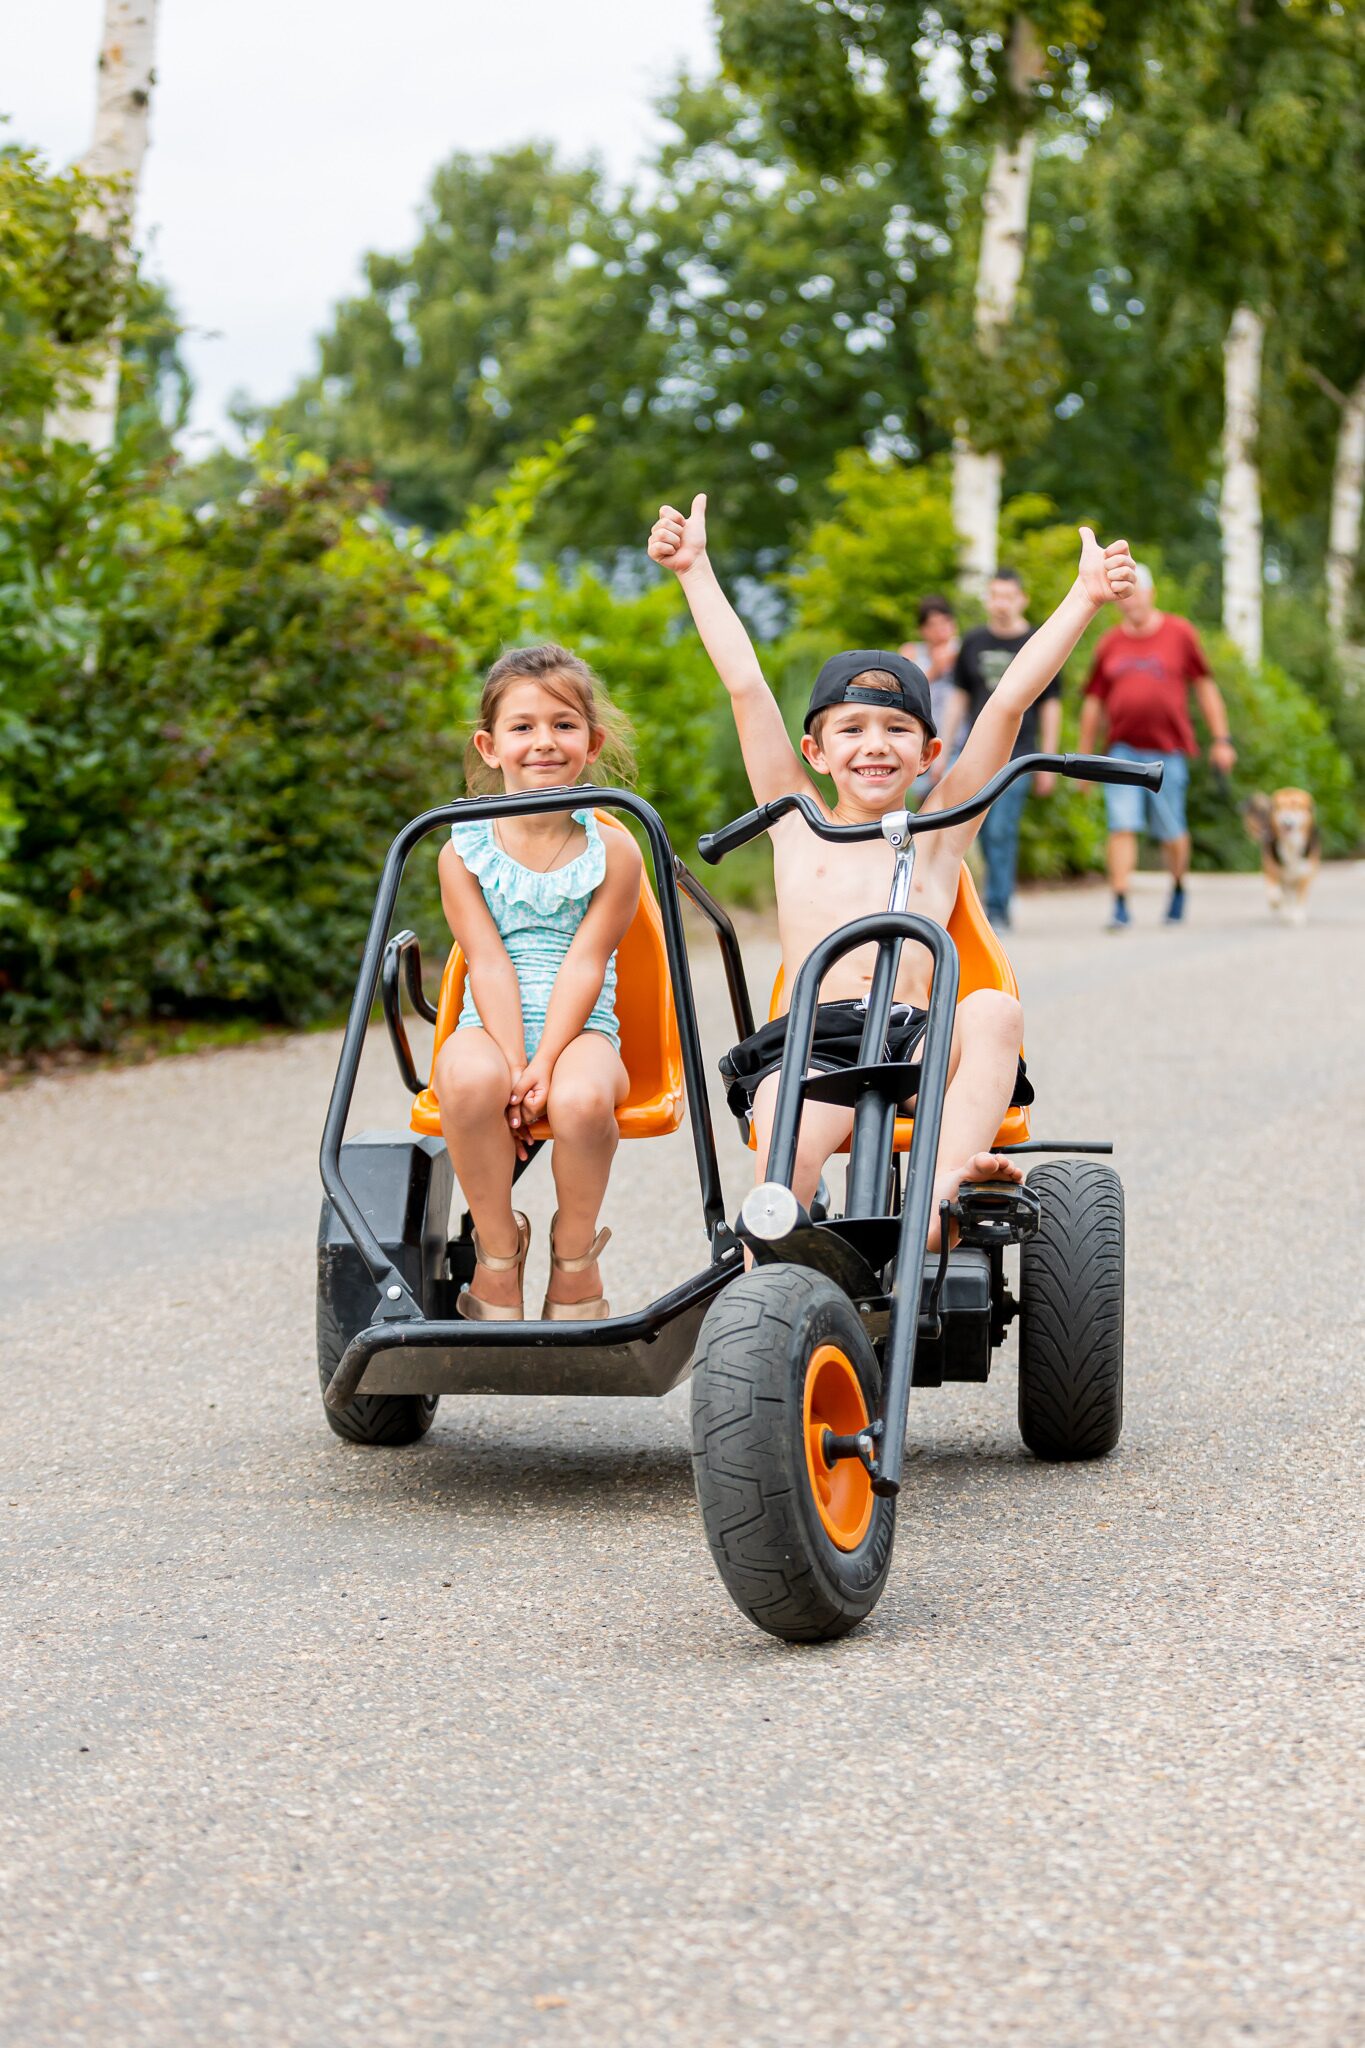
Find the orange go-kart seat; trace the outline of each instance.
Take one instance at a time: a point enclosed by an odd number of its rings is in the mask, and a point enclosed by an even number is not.
[[[964,863],[960,870],[959,889],[946,930],[956,946],[960,964],[958,1002],[977,989],[997,989],[1018,998],[1018,985],[1011,964],[983,909],[970,871]],[[994,1141],[997,1146],[1026,1141],[1030,1130],[1027,1108],[1013,1105],[1007,1111]],[[913,1131],[913,1117],[898,1116],[895,1121],[894,1150],[907,1151]],[[784,986],[781,968],[772,991],[769,1018],[778,1015]],[[754,1133],[750,1129],[749,1145],[755,1147]],[[847,1140],[840,1151],[850,1149]]]
[[[618,1127],[624,1139],[665,1135],[679,1128],[684,1112],[684,1085],[680,1037],[670,983],[661,912],[647,878],[643,879],[638,910],[617,951],[616,1009],[621,1035],[621,1053],[629,1078],[629,1090],[616,1112]],[[461,948],[455,943],[445,965],[437,1006],[432,1060],[456,1025],[463,1004],[467,966]],[[441,1135],[439,1105],[431,1085],[414,1098],[410,1128],[422,1134]],[[544,1118],[532,1127],[533,1139],[550,1139],[554,1133]],[[618,831],[626,829],[607,813],[597,812],[598,824]]]

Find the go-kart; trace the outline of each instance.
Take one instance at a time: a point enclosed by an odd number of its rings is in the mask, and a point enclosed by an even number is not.
[[[685,895],[709,924],[720,946],[738,1039],[754,1029],[744,969],[732,921],[672,850],[658,813],[627,790],[585,787],[452,802],[417,817],[393,840],[377,892],[322,1138],[324,1198],[318,1237],[318,1355],[329,1425],[353,1443],[404,1445],[424,1435],[442,1394],[663,1395],[692,1372],[693,1465],[702,1518],[717,1567],[736,1604],[759,1626],[790,1641],[828,1640],[857,1625],[874,1607],[889,1573],[911,1387],[987,1379],[993,1352],[1019,1317],[1019,1429],[1035,1456],[1062,1461],[1102,1456],[1117,1442],[1123,1412],[1123,1195],[1117,1174],[1088,1156],[1112,1151],[1107,1141],[1033,1139],[1025,1110],[1009,1110],[995,1149],[1056,1155],[1019,1185],[962,1186],[943,1218],[942,1252],[925,1253],[955,1003],[974,987],[1018,988],[965,865],[948,928],[907,910],[917,835],[979,816],[1013,779],[1038,771],[1159,788],[1161,765],[1035,754],[1010,762],[969,802],[925,816],[898,811],[871,825],[834,826],[809,796],[786,795],[702,838],[702,857],[715,862],[792,811],[830,842],[884,837],[896,851],[888,909],[830,933],[796,973],[765,1181],[749,1192],[732,1227],[726,1219],[681,911]],[[435,1006],[425,996],[415,934],[389,934],[404,865],[422,838],[455,822],[578,808],[588,801],[608,828],[631,817],[648,846],[654,879],[618,952],[618,1016],[630,1089],[617,1114],[623,1138],[654,1138],[690,1121],[708,1263],[647,1307],[592,1322],[471,1322],[456,1315],[455,1298],[475,1266],[471,1217],[449,1234],[454,1182],[433,1093],[416,1071],[402,1012],[402,991],[442,1043],[460,1015],[466,963],[452,947]],[[859,1065],[838,1075],[808,1074],[820,982],[838,958],[872,943],[877,949]],[[801,1106],[809,1099],[847,1103],[854,1111],[843,1212],[822,1201],[808,1214],[791,1192]],[[377,993],[412,1108],[410,1131],[344,1135],[366,1032]],[[918,1072],[868,1056],[884,1046],[902,944],[928,948],[934,970]],[[1020,1246],[1018,1297],[1006,1282],[1005,1251]],[[537,1123],[521,1173],[553,1133]],[[917,1089],[913,1119],[899,1112],[909,1081]]]

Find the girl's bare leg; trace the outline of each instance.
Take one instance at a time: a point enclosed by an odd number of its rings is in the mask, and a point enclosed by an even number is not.
[[[619,1055],[603,1033],[585,1030],[557,1057],[551,1077],[546,1115],[554,1134],[552,1165],[557,1197],[554,1251],[564,1258],[582,1257],[594,1239],[619,1135],[614,1111],[629,1089],[628,1076]],[[549,1300],[565,1305],[594,1299],[603,1292],[599,1265],[595,1262],[578,1273],[552,1269],[547,1292]]]
[[[513,1081],[507,1060],[495,1041],[482,1028],[465,1026],[450,1035],[438,1053],[433,1074],[442,1127],[460,1188],[484,1249],[493,1257],[514,1257],[518,1250],[518,1232],[510,1196],[517,1148],[504,1114]],[[521,1299],[516,1270],[492,1271],[477,1263],[470,1285],[471,1294],[493,1306],[515,1307]]]
[[[979,990],[965,997],[957,1008],[935,1174],[932,1217],[927,1243],[932,1250],[939,1247],[938,1203],[954,1195],[963,1180],[1021,1181],[1024,1173],[1013,1158],[993,1153],[990,1149],[1013,1093],[1022,1029],[1022,1009],[1017,999],[1001,991]]]

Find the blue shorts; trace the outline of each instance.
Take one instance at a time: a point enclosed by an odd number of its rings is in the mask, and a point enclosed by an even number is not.
[[[1161,761],[1165,771],[1161,789],[1155,792],[1124,785],[1103,784],[1109,833],[1144,833],[1165,844],[1186,834],[1186,796],[1189,774],[1188,758],[1182,753],[1137,748],[1118,742],[1107,750],[1112,759],[1140,762]]]

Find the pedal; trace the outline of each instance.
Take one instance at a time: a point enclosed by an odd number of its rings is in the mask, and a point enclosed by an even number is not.
[[[955,1199],[944,1206],[948,1215],[959,1223],[959,1245],[988,1249],[1019,1242],[1037,1233],[1041,1219],[1041,1203],[1038,1195],[1023,1184],[996,1183],[962,1183]]]

